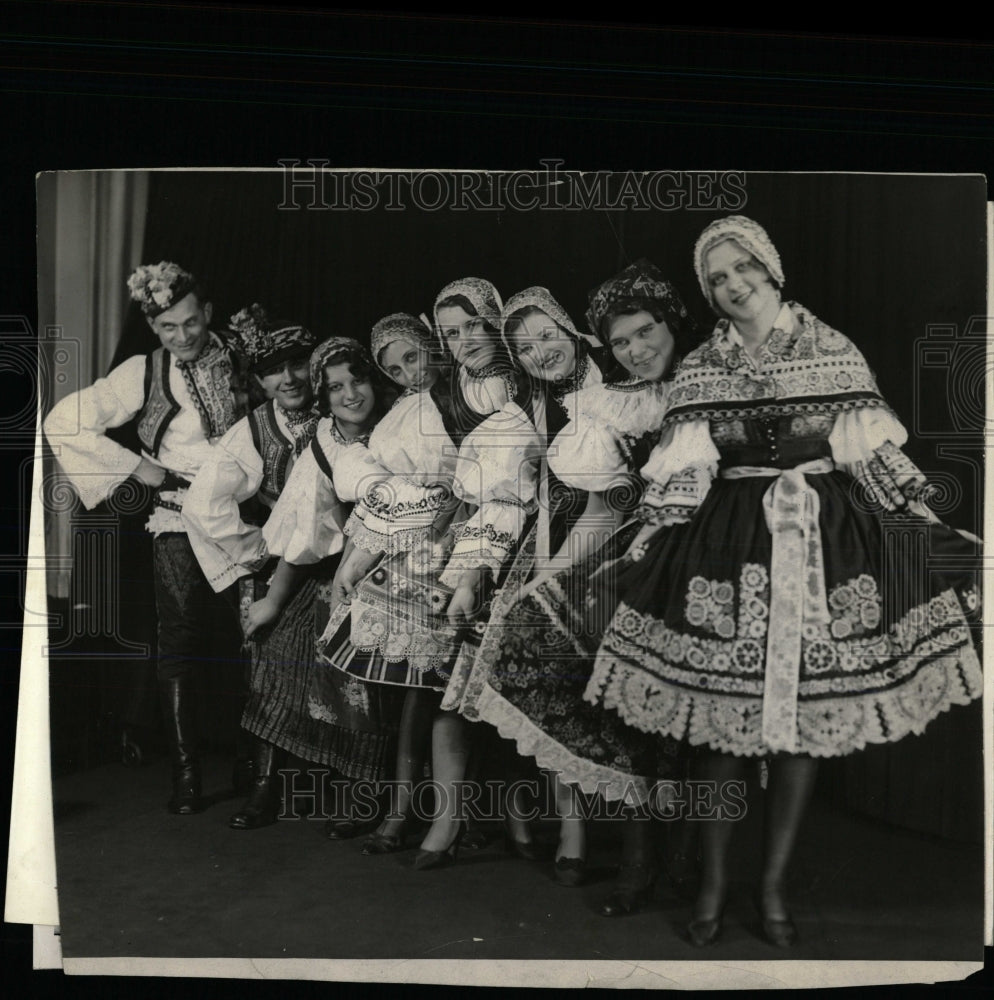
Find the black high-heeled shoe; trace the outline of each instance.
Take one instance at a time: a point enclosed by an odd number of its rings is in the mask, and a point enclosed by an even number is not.
[[[696,947],[706,947],[716,942],[721,935],[723,913],[717,917],[700,920],[693,920],[688,924],[687,931],[689,942]]]
[[[330,840],[346,840],[353,839],[371,831],[378,823],[378,819],[366,820],[347,819],[343,820],[336,820],[328,819],[324,827],[325,836]]]
[[[637,912],[650,900],[658,875],[658,869],[655,865],[643,864],[629,864],[620,867],[618,880],[614,889],[600,907],[600,914],[607,917],[623,916]]]
[[[368,856],[384,855],[398,852],[404,849],[406,845],[406,838],[409,831],[409,823],[406,817],[394,834],[386,834],[376,830],[363,840],[361,847],[361,854]]]
[[[764,911],[761,894],[757,892],[754,897],[754,904],[760,917],[762,932],[766,941],[775,947],[786,949],[795,945],[798,939],[797,928],[789,914],[784,917],[769,917]]]
[[[460,821],[457,833],[453,841],[445,850],[439,851],[420,849],[414,859],[412,868],[419,871],[432,870],[447,867],[457,862],[460,845],[466,831],[465,822]]]
[[[725,906],[724,903],[714,918],[692,919],[687,927],[688,938],[691,944],[696,947],[706,947],[716,942],[721,935]]]
[[[553,878],[555,883],[560,886],[570,888],[577,888],[584,884],[587,875],[586,860],[582,858],[561,857],[556,859],[553,871]]]

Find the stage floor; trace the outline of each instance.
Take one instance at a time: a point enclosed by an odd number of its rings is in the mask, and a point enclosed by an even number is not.
[[[978,960],[982,959],[983,847],[936,840],[848,814],[820,797],[812,803],[794,865],[791,898],[801,943],[786,953],[763,942],[750,898],[759,856],[757,807],[746,816],[733,847],[738,871],[720,942],[701,952],[683,939],[690,906],[661,881],[649,906],[637,915],[615,919],[602,918],[595,909],[610,888],[618,853],[618,826],[602,820],[591,828],[592,881],[578,890],[554,885],[550,866],[510,858],[498,838],[482,851],[463,851],[457,865],[429,873],[410,870],[417,837],[407,851],[383,857],[362,857],[357,841],[328,842],[320,820],[288,821],[257,831],[231,831],[226,822],[239,803],[230,792],[230,759],[206,758],[205,791],[214,801],[200,816],[178,817],[167,815],[168,769],[164,759],[136,769],[112,763],[58,779],[54,785],[59,898],[63,954],[68,958],[107,956],[410,959],[702,960],[838,959],[851,960]],[[545,823],[539,838],[554,844],[555,826]]]

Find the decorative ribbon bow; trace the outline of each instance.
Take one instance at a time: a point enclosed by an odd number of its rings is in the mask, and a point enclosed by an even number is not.
[[[822,474],[832,471],[834,466],[830,459],[816,459],[787,470],[764,467],[737,467],[723,471],[723,478],[777,477],[763,497],[764,515],[772,537],[772,549],[770,571],[771,589],[763,702],[762,739],[771,751],[797,752],[797,709],[803,626],[807,624],[827,625],[831,622],[826,597],[823,557],[819,522],[820,504],[818,494],[806,481],[806,474]]]

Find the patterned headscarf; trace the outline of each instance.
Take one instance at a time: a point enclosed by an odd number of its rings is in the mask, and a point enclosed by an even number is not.
[[[425,320],[408,313],[398,312],[381,318],[372,328],[371,339],[371,354],[377,366],[386,374],[386,370],[380,363],[380,354],[391,343],[398,340],[416,347],[432,348],[434,344],[433,335]]]
[[[440,341],[445,346],[438,318],[438,308],[440,302],[453,296],[460,295],[467,299],[476,311],[477,315],[499,330],[501,326],[502,300],[495,286],[487,280],[473,277],[467,277],[449,283],[441,290],[436,298],[433,311],[435,324]]]
[[[336,354],[347,351],[353,354],[371,369],[374,367],[367,350],[362,344],[353,338],[343,337],[331,337],[318,345],[311,356],[310,363],[310,380],[315,399],[320,399],[323,387],[323,371],[330,358]]]
[[[318,339],[304,326],[281,322],[273,322],[261,305],[255,303],[231,316],[230,326],[234,336],[236,349],[240,349],[247,358],[251,371],[257,372],[296,355],[310,355]]]
[[[132,300],[138,303],[145,316],[151,319],[171,308],[197,288],[198,283],[196,278],[177,264],[172,262],[163,261],[153,265],[140,265],[128,278],[127,284]]]
[[[688,314],[683,302],[675,288],[654,264],[643,258],[630,265],[612,278],[604,282],[589,294],[589,304],[586,314],[587,324],[600,342],[608,346],[602,326],[605,318],[627,304],[636,301],[649,301],[660,304],[670,318],[668,325],[674,329],[679,328],[687,322]]]
[[[696,242],[694,253],[695,269],[702,292],[713,309],[718,312],[705,270],[705,257],[709,250],[725,240],[733,240],[754,257],[765,267],[775,282],[782,288],[785,281],[779,254],[764,228],[752,219],[738,214],[714,221],[708,225]]]
[[[504,304],[501,325],[501,338],[513,357],[514,352],[508,340],[507,329],[512,316],[515,312],[531,306],[535,306],[562,328],[578,339],[583,339],[593,346],[598,346],[600,342],[597,338],[577,330],[573,322],[563,308],[545,287],[532,286],[515,294]]]

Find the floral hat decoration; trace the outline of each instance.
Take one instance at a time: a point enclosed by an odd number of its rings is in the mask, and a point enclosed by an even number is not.
[[[138,303],[145,316],[151,319],[168,310],[192,292],[197,290],[199,283],[193,275],[174,262],[162,261],[157,264],[141,265],[132,273],[127,282],[131,299]]]
[[[231,316],[230,327],[236,342],[236,348],[246,356],[250,371],[257,373],[296,356],[308,357],[317,343],[317,338],[307,329],[301,325],[283,321],[272,321],[264,307],[256,302]]]
[[[661,304],[668,315],[671,327],[679,328],[688,321],[688,314],[685,306],[674,286],[665,279],[657,266],[643,258],[628,266],[618,274],[604,282],[590,293],[586,318],[589,328],[604,343],[603,320],[627,304],[639,302],[652,302]]]

